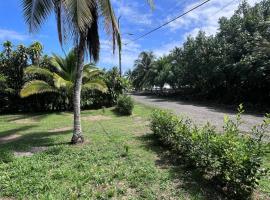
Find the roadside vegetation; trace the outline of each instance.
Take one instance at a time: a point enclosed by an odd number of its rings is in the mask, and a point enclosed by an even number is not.
[[[157,58],[153,52],[142,52],[135,62],[133,70],[128,72],[127,75],[132,82],[135,89],[139,91],[146,90],[165,95],[172,92],[171,96],[180,96],[185,99],[200,100],[210,100],[231,105],[238,105],[242,103],[260,108],[266,108],[270,109],[270,53],[269,22],[270,14],[269,10],[270,0],[264,0],[252,7],[244,1],[235,12],[231,18],[227,18],[223,17],[219,19],[219,27],[217,35],[207,36],[205,32],[201,31],[194,37],[188,37],[182,47],[176,47],[162,57]],[[170,91],[165,91],[164,85],[170,85]]]
[[[195,168],[205,179],[210,180],[230,199],[248,199],[256,188],[259,180],[268,173],[268,169],[262,168],[263,158],[269,150],[267,144],[263,139],[270,126],[270,115],[266,116],[263,123],[253,127],[248,134],[242,135],[238,127],[242,123],[241,115],[244,111],[241,104],[235,121],[225,116],[224,121],[223,132],[219,132],[209,123],[200,128],[189,119],[183,117],[179,117],[169,112],[158,110],[154,111],[151,120],[151,129],[161,142],[166,145],[174,152],[175,156],[189,168]]]
[[[240,132],[239,127],[243,110],[242,103],[261,107],[267,110],[270,106],[270,38],[269,31],[270,9],[270,0],[264,0],[251,7],[244,1],[230,19],[224,18],[219,19],[219,32],[213,36],[208,36],[201,30],[196,37],[189,37],[182,47],[176,47],[167,55],[157,58],[153,52],[142,52],[134,63],[134,69],[127,72],[125,77],[121,77],[117,66],[107,70],[99,68],[95,63],[99,60],[100,43],[98,24],[103,25],[111,38],[113,53],[118,45],[120,56],[122,44],[119,27],[110,1],[84,0],[76,1],[34,0],[22,0],[23,14],[31,32],[39,30],[51,13],[55,14],[60,45],[68,41],[74,41],[74,48],[63,57],[55,54],[51,56],[43,54],[43,46],[37,41],[28,46],[21,45],[15,46],[9,41],[4,42],[0,58],[0,198],[23,199],[186,199],[270,199],[270,183],[269,170],[270,166],[269,141],[263,137],[269,133],[269,114],[262,123],[246,133]],[[223,131],[217,130],[209,123],[202,127],[194,123],[189,119],[180,117],[163,110],[158,110],[135,103],[127,93],[130,88],[140,91],[148,91],[175,96],[179,95],[189,99],[211,100],[228,104],[240,104],[239,111],[235,121],[224,116]],[[85,63],[87,53],[92,61]],[[147,0],[148,4],[153,7],[153,0]],[[170,87],[169,91],[164,89],[165,85]]]
[[[84,144],[73,147],[69,143],[72,119],[72,113],[66,112],[58,113],[5,115],[0,117],[1,134],[0,157],[0,196],[21,199],[90,199],[158,199],[202,199],[225,198],[212,183],[202,178],[194,168],[188,167],[177,159],[167,147],[162,146],[150,129],[149,122],[153,109],[145,106],[136,104],[132,116],[118,116],[112,108],[86,111],[82,111],[82,123],[87,139]],[[258,199],[266,199],[270,196],[269,176],[261,179],[260,184],[253,195]],[[264,166],[269,164],[264,156]],[[17,137],[11,137],[16,133]]]

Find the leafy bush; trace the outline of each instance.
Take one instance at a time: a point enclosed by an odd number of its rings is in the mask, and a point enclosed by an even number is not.
[[[224,118],[224,128],[223,133],[217,132],[209,123],[200,129],[196,126],[188,119],[178,117],[167,111],[157,110],[153,112],[151,119],[151,129],[161,142],[167,145],[175,152],[189,165],[193,166],[203,174],[210,179],[217,182],[219,186],[221,186],[226,195],[232,198],[243,198],[249,196],[258,183],[259,178],[264,174],[261,168],[262,158],[265,152],[263,148],[263,143],[262,138],[270,123],[269,115],[267,116],[262,124],[254,127],[251,131],[251,135],[241,135],[238,127],[241,123],[241,115],[244,110],[241,105],[235,122],[226,116]]]
[[[120,114],[127,115],[131,115],[132,113],[132,111],[134,107],[134,103],[131,97],[126,95],[121,95],[118,99],[116,109]]]

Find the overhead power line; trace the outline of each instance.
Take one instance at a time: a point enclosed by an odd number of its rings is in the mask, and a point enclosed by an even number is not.
[[[212,0],[207,0],[198,5],[185,12],[178,16],[174,18],[159,26],[140,36],[132,40],[131,41],[131,42],[136,41],[156,31],[167,25],[180,18],[191,12],[196,9],[202,6]],[[127,43],[123,45],[127,45],[130,43]]]

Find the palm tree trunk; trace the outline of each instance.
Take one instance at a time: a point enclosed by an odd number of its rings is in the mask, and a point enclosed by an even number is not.
[[[84,142],[84,138],[82,133],[81,122],[80,111],[81,89],[83,72],[84,60],[84,41],[85,41],[83,36],[81,36],[80,39],[77,51],[77,57],[78,59],[76,73],[76,79],[74,85],[73,101],[74,117],[74,126],[73,135],[71,141],[72,144],[82,143]]]

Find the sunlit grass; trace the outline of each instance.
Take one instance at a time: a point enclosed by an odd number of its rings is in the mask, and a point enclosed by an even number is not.
[[[72,128],[72,114],[67,112],[61,113],[24,115],[4,115],[0,117],[0,137],[16,134],[21,137],[7,143],[0,144],[0,197],[12,197],[20,199],[121,199],[207,199],[216,195],[209,185],[196,179],[196,173],[182,168],[171,162],[172,158],[166,158],[166,150],[159,146],[152,137],[148,125],[148,119],[153,109],[137,104],[132,116],[118,116],[113,109],[82,111],[82,123],[86,142],[82,145],[73,146],[69,144],[72,132],[69,128]],[[12,153],[30,151],[32,147],[49,147],[46,151],[33,154],[29,157],[15,157]],[[261,189],[265,195],[269,194],[269,180],[263,179]]]

